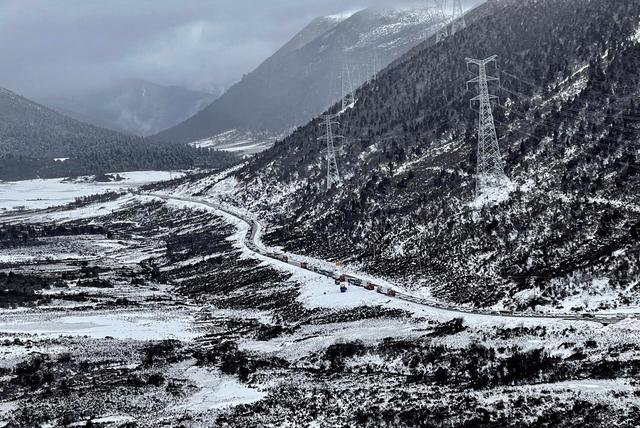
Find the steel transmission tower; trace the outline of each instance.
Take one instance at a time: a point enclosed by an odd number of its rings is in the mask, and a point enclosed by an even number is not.
[[[449,35],[448,27],[449,23],[449,19],[446,12],[446,0],[434,0],[436,12],[436,16],[443,20],[442,26],[438,30],[436,34],[436,44],[447,38]]]
[[[438,43],[446,38],[455,34],[466,27],[466,20],[464,16],[464,10],[462,6],[462,0],[452,0],[452,5],[451,14],[448,14],[447,9],[447,4],[448,0],[435,0],[436,14],[443,20],[443,24],[436,33],[436,43]]]
[[[467,66],[478,65],[478,77],[467,82],[467,89],[470,84],[479,84],[479,94],[470,101],[479,101],[478,145],[477,156],[476,197],[486,196],[491,193],[508,185],[508,180],[504,172],[504,167],[500,152],[492,111],[491,100],[497,98],[489,94],[489,81],[500,81],[497,77],[487,76],[487,65],[496,61],[497,55],[483,60],[466,58]]]
[[[453,21],[451,25],[451,35],[455,34],[462,29],[466,28],[466,20],[464,14],[464,10],[462,6],[461,0],[453,0],[453,12],[452,19]]]
[[[354,93],[353,83],[352,79],[351,72],[348,62],[345,61],[343,64],[342,79],[342,109],[344,110],[355,102]]]
[[[372,60],[372,80],[376,79],[381,68],[380,60],[377,51],[377,49],[374,45],[373,49]]]
[[[320,124],[324,131],[324,136],[320,137],[320,140],[325,140],[327,145],[326,149],[322,151],[326,154],[327,166],[327,190],[329,190],[341,181],[340,175],[338,169],[336,157],[336,149],[334,143],[334,139],[343,137],[333,134],[333,125],[337,125],[340,123],[335,120],[336,115],[322,115],[323,123]]]

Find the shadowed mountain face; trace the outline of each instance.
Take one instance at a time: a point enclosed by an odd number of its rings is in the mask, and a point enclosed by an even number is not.
[[[103,172],[160,169],[185,169],[199,166],[206,167],[216,167],[228,165],[236,158],[230,154],[197,149],[183,145],[152,144],[141,139],[78,121],[0,87],[0,180],[13,180],[40,177],[59,177]]]
[[[182,123],[153,137],[161,141],[191,142],[208,138],[227,131],[269,133],[273,135],[281,134],[307,122],[341,97],[342,89],[341,76],[346,65],[355,88],[373,76],[376,62],[382,68],[431,35],[440,21],[433,16],[430,9],[411,9],[386,11],[366,9],[347,17],[325,17],[316,19],[276,53],[201,112]]]
[[[175,125],[195,114],[214,100],[220,95],[189,90],[176,86],[163,86],[140,80],[127,80],[94,92],[71,97],[59,97],[46,99],[42,102],[63,113],[80,120],[100,126],[134,135],[145,136],[151,135]]]
[[[67,157],[71,154],[84,148],[95,147],[106,141],[117,142],[128,142],[134,138],[117,132],[84,123],[66,116],[5,89],[0,89],[0,113],[3,117],[0,121],[0,155],[20,155],[38,157]]]

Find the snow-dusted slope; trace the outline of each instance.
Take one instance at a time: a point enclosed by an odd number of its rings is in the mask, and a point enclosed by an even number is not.
[[[241,156],[249,156],[263,151],[271,147],[278,138],[284,138],[284,134],[277,137],[267,133],[243,132],[235,129],[226,131],[212,137],[204,139],[191,143],[192,146],[199,148],[205,148],[225,151],[235,153]]]
[[[636,72],[640,46],[636,39],[640,10],[637,3],[610,3],[602,1],[528,0],[499,0],[473,12],[480,17],[466,29],[438,45],[424,43],[357,92],[358,103],[342,114],[335,132],[345,137],[338,161],[344,184],[326,192],[326,164],[321,152],[319,123],[317,119],[250,161],[234,175],[237,181],[235,201],[261,213],[271,226],[267,240],[290,250],[327,259],[352,260],[375,272],[407,279],[417,288],[426,287],[438,298],[499,308],[540,307],[546,310],[599,310],[636,306],[640,303],[638,249],[640,245],[640,218],[637,210],[640,191],[640,153],[638,147],[638,89]],[[497,205],[474,206],[477,113],[469,108],[469,100],[478,93],[472,88],[466,90],[465,81],[473,77],[466,69],[465,58],[499,54],[499,68],[489,72],[501,76],[501,86],[491,85],[491,92],[501,97],[493,107],[506,171],[513,185]]]

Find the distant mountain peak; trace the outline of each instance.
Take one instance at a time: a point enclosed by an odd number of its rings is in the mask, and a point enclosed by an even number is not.
[[[340,22],[344,21],[350,18],[355,14],[363,10],[365,10],[361,8],[357,9],[354,9],[322,17],[322,18],[333,21]]]

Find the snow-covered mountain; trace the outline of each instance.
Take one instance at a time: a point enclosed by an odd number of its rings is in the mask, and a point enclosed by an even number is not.
[[[107,175],[73,180],[0,183],[0,277],[0,423],[8,427],[106,426],[442,428],[636,428],[640,419],[640,113],[640,2],[601,0],[494,0],[467,15],[468,27],[438,44],[433,37],[404,55],[360,89],[349,109],[336,104],[328,110],[340,117],[334,131],[345,137],[336,158],[342,181],[326,189],[326,158],[321,151],[319,117],[300,127],[272,147],[228,169],[184,174],[163,173],[170,181],[142,185],[144,175]],[[502,197],[489,203],[476,197],[478,111],[468,103],[479,91],[464,84],[474,78],[464,59],[497,56],[497,68],[489,62],[489,90],[495,126],[502,155],[493,155],[510,180],[496,180],[491,190]],[[234,150],[253,145],[265,135],[235,129],[196,144]],[[22,122],[14,133],[39,125],[34,113],[32,122]],[[27,210],[63,202],[68,205],[39,211]]]
[[[219,96],[221,92],[214,94],[190,90],[177,86],[164,86],[141,80],[132,79],[119,82],[94,91],[70,97],[57,97],[41,100],[47,105],[74,118],[100,126],[134,135],[145,136],[151,135],[175,125],[197,113]]]
[[[444,300],[485,306],[514,307],[541,304],[549,310],[606,307],[640,304],[639,282],[640,212],[639,90],[636,68],[640,52],[638,37],[640,6],[636,3],[583,0],[498,0],[470,12],[467,28],[441,43],[424,42],[358,91],[356,106],[341,113],[334,132],[345,137],[337,159],[343,183],[330,191],[326,191],[326,162],[318,139],[321,135],[318,118],[245,164],[230,180],[236,184],[233,201],[261,214],[270,228],[270,243],[297,252],[334,260],[351,260],[377,273],[391,276]],[[492,82],[489,91],[498,96],[493,109],[505,171],[511,182],[499,204],[474,204],[476,178],[478,113],[468,104],[478,90],[464,83],[475,76],[467,70],[465,58],[484,58],[498,54],[498,67],[487,71],[501,78],[500,85]],[[603,299],[582,298],[596,294]],[[338,104],[329,111],[339,113]]]
[[[231,130],[267,134],[273,137],[290,131],[320,113],[341,97],[341,77],[346,63],[355,88],[372,77],[376,62],[379,69],[389,64],[433,33],[441,21],[433,14],[431,9],[415,7],[393,10],[366,9],[354,13],[317,18],[272,56],[201,112],[182,123],[157,135],[155,139],[166,141],[189,142],[212,138]]]

